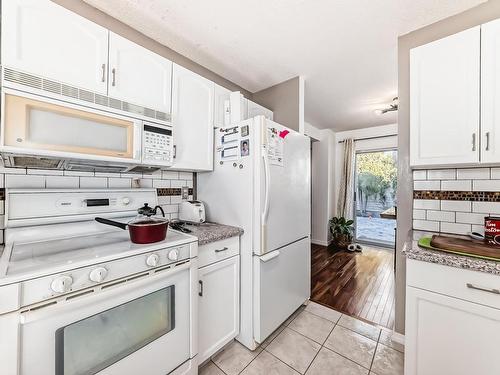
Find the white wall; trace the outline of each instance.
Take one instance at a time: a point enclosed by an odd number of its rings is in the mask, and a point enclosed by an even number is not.
[[[387,125],[360,129],[336,133],[335,146],[335,158],[334,189],[335,193],[334,198],[334,216],[336,213],[337,201],[338,197],[338,193],[340,186],[340,181],[343,162],[343,144],[338,142],[350,138],[358,139],[360,138],[375,137],[387,135],[397,134],[398,126],[397,124],[390,124],[392,125]],[[356,151],[373,151],[390,148],[397,148],[398,144],[397,136],[388,137],[366,140],[362,140],[355,142]]]
[[[314,141],[312,145],[312,159],[311,172],[312,188],[311,192],[312,196],[312,200],[311,204],[312,214],[311,223],[312,221],[311,239],[313,243],[324,245],[329,245],[328,219],[332,217],[334,212],[334,194],[333,187],[335,160],[335,133],[329,129],[318,129],[308,123],[305,123],[305,134],[312,138]]]

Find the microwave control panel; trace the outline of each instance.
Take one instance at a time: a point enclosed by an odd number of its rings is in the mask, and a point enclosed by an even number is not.
[[[165,126],[154,124],[148,124],[144,123],[143,140],[143,149],[142,156],[143,162],[149,164],[172,165],[173,161],[173,145],[172,128],[169,126]]]

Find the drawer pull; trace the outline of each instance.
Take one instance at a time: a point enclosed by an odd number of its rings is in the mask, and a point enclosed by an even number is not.
[[[228,247],[224,247],[221,249],[216,249],[215,251],[216,253],[223,252],[228,250]]]
[[[198,294],[201,298],[203,295],[203,281],[201,280],[199,280],[199,290]]]
[[[490,293],[496,294],[500,294],[500,290],[498,289],[490,288],[486,288],[478,286],[476,286],[471,283],[468,283],[466,284],[468,288],[477,290],[484,291]]]

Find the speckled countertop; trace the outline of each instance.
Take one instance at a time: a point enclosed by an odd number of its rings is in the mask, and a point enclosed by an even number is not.
[[[206,222],[206,223],[194,225],[187,225],[184,226],[192,231],[191,235],[198,237],[198,244],[203,245],[236,236],[240,236],[244,232],[242,228],[216,223],[210,223]]]
[[[438,233],[419,231],[412,231],[409,232],[408,238],[403,248],[403,252],[408,259],[412,259],[454,267],[483,272],[493,274],[500,275],[500,261],[485,260],[473,257],[459,255],[422,248],[418,246],[418,240],[424,236],[431,236]]]

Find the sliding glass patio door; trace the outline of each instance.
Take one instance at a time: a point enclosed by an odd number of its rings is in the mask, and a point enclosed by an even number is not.
[[[395,239],[396,215],[397,161],[397,149],[387,149],[367,152],[357,152],[355,159],[355,202],[354,206],[355,214],[355,241],[387,247],[394,247]]]

